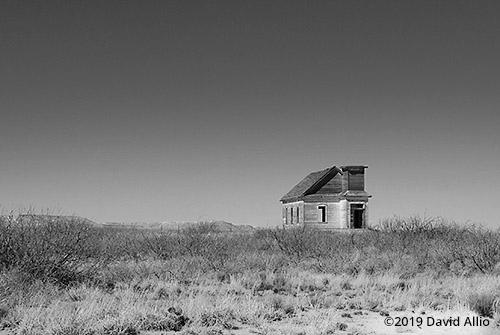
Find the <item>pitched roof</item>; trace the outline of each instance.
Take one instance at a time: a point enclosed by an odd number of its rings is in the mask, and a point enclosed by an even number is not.
[[[338,167],[334,166],[329,168],[311,173],[303,179],[287,193],[279,201],[284,201],[296,198],[305,195],[307,191],[311,189],[319,184],[328,182],[336,173],[341,171]]]

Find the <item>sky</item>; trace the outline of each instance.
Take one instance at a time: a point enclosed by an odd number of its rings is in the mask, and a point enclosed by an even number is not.
[[[281,223],[281,197],[310,172],[336,165],[366,164],[366,190],[373,196],[369,202],[371,223],[395,216],[420,215],[499,228],[500,146],[500,1],[405,1],[339,0],[321,1],[217,1],[127,1],[4,1],[0,1],[0,210],[31,207],[83,216],[98,222],[225,220],[233,223],[267,227]]]

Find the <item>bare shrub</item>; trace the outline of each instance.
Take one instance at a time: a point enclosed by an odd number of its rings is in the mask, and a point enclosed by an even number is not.
[[[140,334],[139,330],[137,330],[134,326],[130,325],[112,324],[104,326],[104,327],[102,331],[102,335],[136,335]]]
[[[497,298],[493,294],[483,293],[478,294],[473,294],[469,296],[469,303],[471,310],[475,311],[479,316],[493,318],[495,311],[495,302]]]
[[[222,327],[226,329],[233,329],[234,327],[233,323],[232,323],[235,318],[232,311],[228,309],[216,309],[209,312],[205,312],[201,314],[200,319],[200,324],[205,327],[212,327],[216,326],[218,327]]]
[[[271,231],[271,234],[274,240],[276,248],[287,256],[291,262],[297,264],[309,258],[314,258],[318,257],[320,253],[318,240],[320,233],[319,231],[309,227],[306,225],[301,225],[301,226],[288,229],[282,228],[277,228]]]
[[[162,315],[160,314],[148,314],[142,317],[140,324],[142,329],[150,331],[174,331],[178,332],[189,322],[189,318],[188,318],[183,315],[181,310],[178,310],[172,307],[168,312]]]
[[[271,301],[271,307],[273,311],[280,312],[286,316],[290,316],[294,314],[295,312],[295,306],[289,301],[283,297],[281,296],[274,296]]]
[[[433,218],[413,216],[406,219],[396,217],[381,221],[377,229],[384,234],[378,246],[380,250],[391,249],[400,253],[413,256],[419,268],[423,270],[427,268],[461,275],[479,271],[483,273],[493,272],[495,266],[500,260],[500,232],[488,230],[474,225],[460,226],[454,223],[449,223],[440,218]]]
[[[74,217],[69,217],[45,215],[30,215],[0,217],[0,270],[6,271],[14,269],[21,275],[23,280],[32,281],[37,279],[53,281],[62,285],[67,285],[73,282],[81,281],[92,275],[101,266],[105,263],[102,255],[99,255],[99,237],[95,229],[81,219]]]
[[[492,272],[494,273],[492,274],[499,275],[500,275],[500,262],[498,262],[494,267]]]
[[[439,218],[412,216],[407,218],[395,217],[383,220],[372,230],[333,232],[320,231],[304,225],[288,229],[261,229],[252,234],[239,235],[220,232],[210,223],[202,223],[185,227],[176,231],[151,231],[128,229],[98,229],[75,217],[45,215],[0,216],[0,271],[15,270],[30,280],[36,279],[51,280],[63,285],[82,280],[98,280],[103,287],[113,287],[117,281],[129,281],[138,276],[146,275],[185,281],[205,273],[212,273],[221,281],[228,282],[232,276],[250,271],[277,273],[291,266],[307,271],[356,276],[361,273],[376,274],[391,271],[405,278],[411,278],[424,271],[442,272],[463,276],[476,272],[494,273],[496,264],[500,264],[500,233],[472,226],[459,226]],[[102,271],[105,265],[114,260],[146,264],[151,259],[158,261],[154,266],[143,268],[139,266],[116,269],[113,274]]]

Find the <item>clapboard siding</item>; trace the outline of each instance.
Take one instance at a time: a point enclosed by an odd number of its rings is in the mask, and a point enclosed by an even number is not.
[[[340,228],[340,218],[339,203],[325,203],[321,202],[309,203],[306,202],[304,205],[304,224],[316,224],[332,228]],[[326,214],[326,222],[321,222],[321,212],[318,206],[326,206],[327,211]]]
[[[348,189],[351,190],[363,191],[364,189],[364,175],[363,171],[359,171],[353,170],[355,171],[349,171],[348,174],[348,181],[349,181],[348,185]]]
[[[342,192],[342,176],[339,172],[336,175],[315,193],[316,194],[336,194]]]
[[[288,225],[293,225],[302,224],[304,221],[304,203],[301,201],[298,202],[288,203],[283,207],[282,220],[283,218],[283,224]]]
[[[349,175],[347,171],[344,171],[343,175],[341,177],[341,182],[342,192],[344,192],[348,190],[349,179]]]
[[[307,223],[317,223],[318,221],[318,210],[316,205],[314,204],[307,203],[305,204],[304,213],[304,222]]]
[[[313,195],[309,195],[302,197],[303,200],[307,202],[336,202],[340,200],[341,196],[338,194],[331,195],[329,194],[311,194]]]

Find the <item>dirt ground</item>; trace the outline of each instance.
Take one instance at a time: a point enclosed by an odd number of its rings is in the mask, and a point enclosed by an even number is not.
[[[246,335],[298,335],[321,334],[378,335],[405,334],[413,334],[488,335],[500,335],[500,327],[494,324],[494,320],[486,318],[480,318],[472,313],[442,312],[432,312],[423,314],[418,312],[390,312],[384,315],[380,312],[364,311],[356,311],[348,312],[331,309],[325,310],[308,311],[290,318],[261,325],[250,326],[246,325],[235,325],[235,329],[218,330],[212,332],[202,329],[187,329],[180,332],[164,332],[141,331],[140,335],[175,335],[184,334],[188,335],[203,334]],[[384,323],[387,317],[397,320],[404,317],[410,324],[413,317],[414,325],[398,326],[393,325],[389,326]],[[437,325],[439,319],[444,320],[451,318],[455,320],[458,318],[459,325],[441,326]],[[481,321],[483,325],[475,325],[465,324],[467,320]],[[0,331],[0,335],[17,335],[12,331]],[[416,323],[422,322],[420,328]]]
[[[299,335],[322,334],[369,335],[414,334],[486,335],[500,335],[500,327],[494,324],[494,320],[485,318],[480,319],[474,313],[433,312],[424,314],[409,312],[392,312],[388,314],[394,321],[398,318],[406,317],[409,322],[413,316],[414,322],[418,322],[416,318],[421,317],[422,324],[419,328],[416,324],[404,326],[387,326],[384,322],[387,316],[378,312],[364,311],[360,314],[349,313],[347,317],[344,311],[331,310],[327,311],[310,311],[292,318],[257,326],[240,325],[237,329],[225,330],[221,333],[216,331],[214,334],[235,335]],[[458,318],[460,325],[438,326],[438,319],[444,320],[451,318],[456,320]],[[174,332],[140,332],[144,335],[167,335],[180,334]],[[482,320],[483,326],[466,324],[467,317],[469,321],[476,320]],[[333,328],[325,329],[324,323],[335,324]],[[194,330],[190,335],[198,333]]]
[[[386,317],[378,312],[364,311],[360,314],[349,313],[349,316],[343,316],[344,311],[331,310],[322,312],[312,311],[281,321],[254,327],[243,326],[239,329],[226,331],[228,335],[246,335],[297,334],[335,334],[368,335],[411,334],[447,334],[489,335],[500,334],[500,328],[494,324],[493,320],[482,318],[483,326],[464,325],[468,316],[470,322],[475,317],[477,322],[478,318],[475,314],[441,313],[435,312],[423,314],[408,312],[393,312],[388,315],[395,320],[399,317],[414,318],[421,317],[422,325],[390,326],[385,325],[384,321]],[[453,320],[459,317],[460,326],[437,326],[438,319],[448,319],[451,316]],[[329,322],[331,324],[334,319],[335,328],[325,329],[323,324]],[[490,323],[486,327],[484,323]],[[319,329],[324,330],[319,333]]]
[[[364,311],[360,316],[349,312],[350,317],[343,317],[341,312],[335,311],[324,315],[325,318],[334,318],[338,324],[337,328],[325,332],[325,334],[379,335],[400,334],[454,334],[489,335],[500,334],[500,328],[493,324],[493,320],[489,319],[483,322],[489,322],[489,326],[477,326],[463,325],[468,315],[472,321],[473,314],[441,313],[423,314],[425,315],[403,312],[397,312],[389,313],[389,316],[394,320],[398,317],[414,318],[418,317],[422,317],[422,324],[419,328],[417,325],[397,326],[388,326],[384,324],[385,317],[376,312]],[[306,314],[293,318],[260,327],[248,327],[236,330],[229,330],[228,334],[240,335],[259,334],[307,334],[314,333],[314,329],[321,326],[318,322],[318,317],[310,316]],[[436,326],[437,318],[446,319],[450,317],[455,318],[460,317],[461,326]]]

